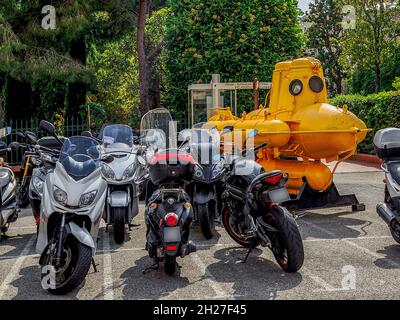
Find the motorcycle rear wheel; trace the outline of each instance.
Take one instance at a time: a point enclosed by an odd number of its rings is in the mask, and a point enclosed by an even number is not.
[[[297,225],[295,220],[285,208],[278,206],[271,209],[270,213],[263,218],[264,221],[279,231],[279,233],[273,233],[266,230],[267,233],[272,243],[272,251],[277,262],[283,270],[289,273],[295,273],[302,267],[304,260],[304,249],[302,239]]]
[[[165,273],[169,275],[173,275],[175,273],[176,269],[176,256],[173,256],[165,255],[164,260],[164,267]]]
[[[89,247],[81,243],[74,237],[69,237],[66,241],[63,248],[63,257],[64,263],[59,270],[58,269],[52,279],[55,281],[54,286],[51,286],[45,289],[50,293],[56,295],[64,295],[76,289],[84,280],[90,268],[92,259],[92,248]],[[42,286],[50,280],[51,280],[50,270],[43,271],[44,266],[54,266],[55,260],[55,256],[50,251],[48,246],[45,250],[44,256],[41,264],[42,268],[41,278],[42,282]]]
[[[224,208],[222,214],[222,218],[224,227],[230,237],[237,243],[242,246],[246,248],[251,248],[249,247],[255,248],[260,245],[259,240],[245,239],[244,238],[238,231],[232,216],[229,214],[228,210]]]

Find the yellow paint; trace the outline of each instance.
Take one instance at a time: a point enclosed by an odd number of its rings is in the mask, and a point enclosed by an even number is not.
[[[304,178],[312,189],[316,191],[325,191],[333,184],[333,175],[329,168],[321,161],[331,162],[336,160],[341,161],[355,153],[357,145],[365,139],[368,131],[365,123],[350,112],[348,106],[341,108],[330,105],[328,101],[326,85],[323,70],[319,61],[313,58],[303,58],[276,64],[273,76],[272,87],[269,96],[270,100],[268,108],[262,107],[239,118],[233,116],[229,109],[218,109],[214,115],[209,119],[209,123],[213,124],[220,130],[231,125],[237,130],[257,129],[259,133],[255,140],[256,144],[267,142],[268,144],[261,154],[258,161],[268,170],[278,169],[288,173],[290,178],[288,184],[291,194],[298,194]],[[324,80],[324,90],[317,94],[309,88],[309,79],[313,76],[318,76]],[[303,82],[303,91],[297,96],[293,96],[289,90],[290,83],[297,79]]]

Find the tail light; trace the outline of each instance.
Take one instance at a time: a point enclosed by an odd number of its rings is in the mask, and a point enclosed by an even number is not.
[[[283,174],[281,174],[274,176],[265,178],[264,181],[265,182],[266,182],[272,185],[277,185],[283,178]]]
[[[167,246],[166,249],[168,251],[176,251],[177,250],[177,246]]]
[[[165,221],[168,226],[172,227],[177,225],[178,221],[178,216],[174,213],[168,213],[165,217]]]

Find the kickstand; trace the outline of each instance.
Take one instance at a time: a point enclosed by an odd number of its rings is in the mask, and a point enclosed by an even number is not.
[[[157,261],[153,263],[153,264],[142,271],[142,274],[146,274],[152,271],[160,269],[159,268],[159,262]]]
[[[94,258],[92,258],[92,265],[94,269],[94,272],[97,273],[98,271],[97,266],[95,262]]]
[[[251,253],[253,249],[254,241],[253,239],[250,245],[249,249],[244,259],[240,261],[242,263],[246,263],[248,259],[250,254],[251,254]]]

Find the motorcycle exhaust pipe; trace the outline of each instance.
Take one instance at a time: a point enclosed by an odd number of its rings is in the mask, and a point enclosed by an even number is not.
[[[378,214],[385,222],[387,224],[390,226],[391,226],[393,221],[396,220],[397,217],[393,211],[384,203],[380,203],[379,205],[378,203],[376,210]]]

